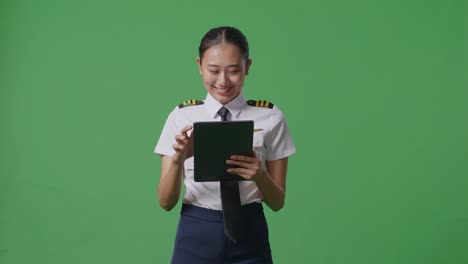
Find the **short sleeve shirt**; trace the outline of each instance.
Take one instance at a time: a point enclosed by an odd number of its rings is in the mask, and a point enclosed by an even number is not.
[[[275,104],[273,107],[249,105],[241,92],[236,98],[224,106],[230,111],[228,120],[254,120],[254,128],[259,131],[254,132],[253,145],[258,159],[262,161],[262,166],[266,169],[266,161],[275,160],[287,157],[295,153],[296,150],[289,132],[285,118],[283,114]],[[164,126],[154,152],[160,155],[172,156],[176,151],[171,146],[176,143],[175,136],[179,134],[182,128],[193,123],[203,121],[221,121],[221,117],[216,113],[223,105],[216,100],[208,93],[206,98],[203,104],[183,107],[177,107],[170,113]],[[194,172],[193,157],[184,161],[184,177],[185,191],[183,201],[185,203],[205,208],[217,210],[222,210],[220,194],[220,186],[219,182],[194,182]],[[239,186],[240,196],[242,205],[254,202],[261,202],[261,195],[258,188],[254,182],[250,181],[240,181]]]

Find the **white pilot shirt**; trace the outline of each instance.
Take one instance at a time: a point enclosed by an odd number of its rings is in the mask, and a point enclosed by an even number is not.
[[[261,161],[263,168],[266,168],[266,160],[276,160],[287,157],[295,153],[295,148],[283,114],[276,105],[272,108],[259,106],[249,106],[241,90],[239,95],[225,106],[230,112],[227,118],[232,121],[239,120],[254,120],[254,128],[263,130],[254,133],[253,145],[256,152],[257,158]],[[179,134],[182,128],[195,122],[202,121],[221,121],[221,117],[216,113],[223,106],[208,93],[206,99],[203,104],[186,106],[181,108],[177,107],[170,113],[165,124],[154,152],[160,155],[172,156],[175,152],[171,145],[176,144],[175,136]],[[220,194],[220,186],[219,182],[194,182],[194,172],[193,157],[184,160],[184,177],[185,191],[183,202],[189,204],[205,208],[217,210],[222,210]],[[257,202],[262,202],[260,193],[258,188],[253,181],[240,181],[239,186],[241,205]]]

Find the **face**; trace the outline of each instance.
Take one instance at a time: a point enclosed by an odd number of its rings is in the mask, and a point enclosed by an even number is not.
[[[224,105],[231,101],[238,95],[242,88],[245,76],[248,75],[248,71],[251,64],[251,60],[245,61],[240,50],[237,46],[230,44],[218,44],[207,49],[203,55],[203,59],[197,58],[200,73],[203,78],[203,83],[207,91],[219,102]]]

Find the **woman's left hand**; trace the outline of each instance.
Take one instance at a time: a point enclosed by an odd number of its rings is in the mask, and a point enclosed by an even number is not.
[[[253,157],[248,156],[236,155],[231,156],[231,159],[226,161],[227,164],[234,165],[238,166],[238,168],[231,168],[227,170],[230,173],[238,175],[246,179],[246,180],[250,180],[255,182],[263,176],[264,170],[261,165],[261,160],[257,159],[255,150],[253,150]]]

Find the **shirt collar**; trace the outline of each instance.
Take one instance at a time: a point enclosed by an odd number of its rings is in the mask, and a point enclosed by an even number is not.
[[[238,95],[238,96],[228,103],[229,104],[224,105],[230,112],[232,117],[238,117],[238,116],[242,110],[247,104],[244,96],[242,90]],[[208,93],[205,100],[205,104],[204,104],[210,116],[214,118],[218,116],[217,112],[223,105],[220,103]]]

